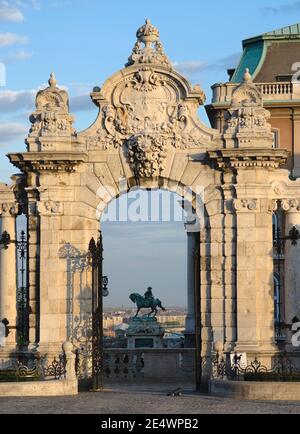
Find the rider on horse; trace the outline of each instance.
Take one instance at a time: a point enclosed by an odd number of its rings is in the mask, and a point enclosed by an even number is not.
[[[131,294],[129,298],[132,302],[136,304],[138,309],[137,310],[136,317],[137,317],[141,309],[151,309],[151,312],[148,314],[149,318],[152,313],[155,317],[158,312],[157,307],[158,309],[158,307],[164,311],[166,310],[159,299],[155,299],[152,292],[152,288],[148,287],[146,293],[145,291],[144,298],[142,295],[135,293]]]
[[[149,306],[151,306],[152,302],[154,301],[154,297],[152,291],[152,287],[148,287],[147,290],[144,295],[145,299],[145,300],[149,302]]]

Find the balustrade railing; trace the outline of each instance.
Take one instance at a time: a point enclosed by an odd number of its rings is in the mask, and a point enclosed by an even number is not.
[[[290,100],[300,98],[300,90],[298,86],[291,82],[276,82],[272,83],[258,83],[257,86],[261,92],[264,100]],[[213,103],[225,103],[231,101],[232,94],[235,89],[238,85],[235,83],[227,83],[223,84],[218,84],[213,87]]]
[[[139,379],[165,379],[180,378],[185,379],[194,378],[194,360],[195,354],[193,349],[104,349],[103,370],[103,379],[109,381],[118,381],[122,380],[127,381],[135,381]],[[79,380],[90,377],[91,367],[90,352],[78,350],[76,360],[76,370]]]

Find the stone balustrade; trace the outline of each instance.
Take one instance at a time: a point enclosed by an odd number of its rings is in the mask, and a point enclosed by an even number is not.
[[[135,381],[140,378],[143,379],[156,379],[165,380],[180,379],[193,380],[194,376],[194,349],[146,349],[142,350],[114,349],[105,349],[104,360],[104,378],[110,381],[130,380]]]
[[[277,82],[275,83],[261,83],[257,84],[258,89],[260,90],[263,96],[263,101],[274,100],[291,100],[300,98],[300,85],[290,82]],[[213,86],[213,98],[212,103],[230,103],[233,91],[236,89],[237,85],[236,83],[227,83],[223,84],[221,83]]]

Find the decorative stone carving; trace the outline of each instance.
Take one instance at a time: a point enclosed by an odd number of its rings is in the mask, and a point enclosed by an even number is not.
[[[49,80],[49,87],[38,92],[36,98],[36,111],[32,114],[30,118],[32,125],[30,132],[29,137],[37,137],[60,136],[65,137],[69,136],[75,132],[72,126],[74,120],[73,116],[69,114],[69,99],[66,91],[58,88],[56,79],[54,73],[52,73]]]
[[[59,215],[63,215],[63,205],[59,202],[51,201],[48,201],[44,202],[39,202],[37,206],[40,215],[48,216]]]
[[[278,209],[278,200],[269,200],[268,205],[268,211],[271,213],[273,213],[277,211]]]
[[[217,166],[221,169],[252,169],[256,168],[267,169],[276,169],[285,164],[289,155],[289,152],[281,149],[249,149],[225,149],[217,151],[209,151],[209,157],[216,162]]]
[[[235,138],[239,147],[259,147],[268,145],[268,147],[272,147],[272,142],[271,125],[267,122],[271,115],[263,106],[263,102],[261,93],[252,81],[252,79],[248,69],[246,69],[243,81],[234,91],[232,97],[231,107],[228,112],[226,119],[225,131],[225,135]]]
[[[175,88],[179,84],[164,74],[158,73],[150,67],[143,67],[119,83],[113,93],[112,104],[104,103],[102,109],[102,119],[101,126],[88,141],[90,149],[102,147],[105,149],[112,148],[118,149],[134,135],[147,134],[164,136],[170,146],[186,148],[198,147],[205,138],[204,134],[200,135],[196,122],[192,122],[189,106],[182,101],[178,101],[178,96]]]
[[[232,106],[237,107],[255,107],[253,106],[261,107],[263,103],[262,97],[257,87],[253,84],[251,75],[248,68],[244,72],[243,82],[237,87],[233,93],[232,98]]]
[[[285,199],[281,201],[281,206],[284,211],[289,212],[299,212],[300,210],[300,199]]]
[[[137,178],[159,176],[165,167],[165,159],[167,155],[166,148],[166,143],[163,136],[154,136],[143,134],[132,137],[127,142],[129,161],[134,173]]]
[[[64,172],[71,173],[75,172],[78,165],[87,160],[87,155],[83,152],[77,152],[72,151],[64,153],[61,152],[57,154],[54,152],[33,152],[25,154],[28,158],[23,158],[23,154],[10,154],[9,157],[12,164],[24,172],[33,172],[37,173],[44,172]]]
[[[138,29],[136,36],[137,36],[137,41],[134,47],[131,55],[128,60],[127,67],[136,64],[150,63],[162,65],[169,67],[171,67],[171,63],[166,55],[162,44],[160,41],[160,35],[158,29],[154,27],[151,23],[149,19],[147,19],[145,25]]]
[[[19,205],[16,203],[3,203],[1,204],[0,205],[0,216],[5,217],[14,216],[18,215],[19,211]]]
[[[99,117],[93,126],[78,136],[79,143],[86,143],[88,150],[123,150],[133,171],[136,176],[158,176],[163,169],[168,152],[174,152],[174,148],[179,149],[201,149],[205,152],[214,140],[220,141],[219,133],[202,125],[197,116],[197,109],[205,100],[205,96],[200,86],[192,87],[181,75],[174,71],[169,62],[162,54],[158,30],[147,20],[146,25],[139,29],[137,34],[138,40],[133,56],[125,69],[115,75],[105,83],[102,89],[95,88],[91,96],[95,104],[100,107]]]
[[[0,183],[0,217],[6,217],[15,216],[19,214],[20,210],[20,206],[18,202],[17,197],[15,190],[17,188],[16,185],[16,177],[12,178],[14,182],[10,185]]]
[[[259,203],[257,199],[236,199],[238,200],[234,200],[234,206],[235,210],[241,212],[254,211],[258,210],[258,203]]]
[[[287,184],[284,182],[275,182],[272,184],[272,188],[274,192],[277,196],[280,196],[284,194],[287,189]]]

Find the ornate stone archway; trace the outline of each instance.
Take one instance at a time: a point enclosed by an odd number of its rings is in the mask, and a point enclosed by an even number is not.
[[[102,89],[95,87],[90,97],[99,109],[99,114],[94,124],[83,132],[76,132],[73,127],[73,116],[69,113],[68,94],[58,87],[55,77],[51,75],[48,88],[39,92],[36,99],[36,109],[31,118],[32,125],[27,140],[28,151],[21,154],[11,154],[9,158],[23,173],[28,214],[29,248],[30,344],[48,352],[56,352],[68,337],[68,319],[71,315],[67,267],[59,252],[67,246],[80,252],[85,252],[90,239],[97,236],[100,214],[111,200],[135,186],[146,188],[164,188],[183,195],[185,186],[190,189],[193,202],[199,187],[204,188],[205,208],[205,226],[201,232],[200,243],[201,265],[199,290],[202,302],[202,334],[204,355],[210,355],[213,342],[221,342],[227,351],[235,350],[271,355],[276,349],[274,335],[272,216],[274,201],[273,183],[281,177],[290,185],[286,172],[279,169],[288,156],[286,151],[272,149],[272,134],[267,121],[269,114],[263,107],[261,96],[246,70],[243,83],[235,90],[224,133],[220,133],[202,124],[197,115],[198,108],[206,99],[199,85],[194,87],[174,69],[161,44],[158,30],[148,21],[137,31],[137,41],[126,67],[107,80]]]

